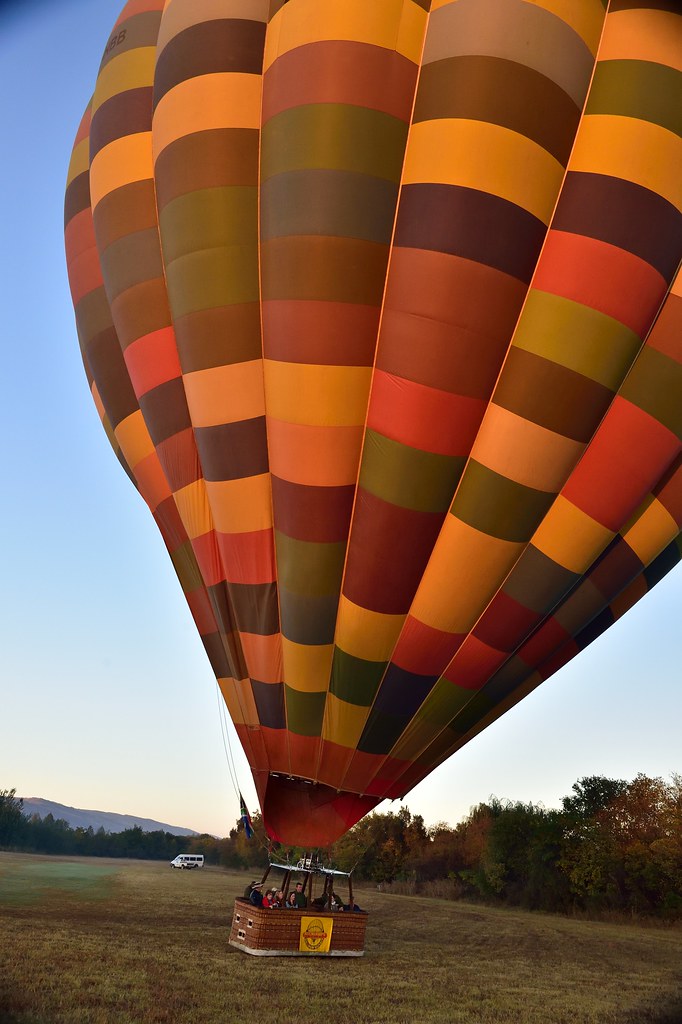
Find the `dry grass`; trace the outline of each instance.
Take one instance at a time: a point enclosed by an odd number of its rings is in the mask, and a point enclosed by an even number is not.
[[[210,868],[192,872],[173,872],[163,863],[53,859],[0,853],[0,1024],[231,1024],[242,1021],[285,1024],[524,1024],[682,1024],[682,931],[588,922],[359,890],[358,899],[371,914],[365,959],[252,958],[227,945],[233,895],[242,890],[247,877]]]

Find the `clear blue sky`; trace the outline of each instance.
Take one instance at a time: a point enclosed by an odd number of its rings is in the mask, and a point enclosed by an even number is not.
[[[239,816],[221,739],[215,682],[154,522],[109,448],[90,397],[80,360],[63,254],[63,192],[72,141],[93,86],[102,49],[121,5],[119,0],[53,0],[0,3],[0,90],[4,131],[0,183],[4,243],[0,287],[3,399],[0,411],[3,444],[0,511],[3,549],[0,601],[0,787],[73,805],[139,815],[224,835]],[[595,773],[631,779],[637,772],[667,776],[682,769],[681,575],[679,568],[601,639],[438,770],[407,797],[406,804],[428,822],[456,821],[489,795],[556,805],[577,778]],[[244,757],[238,756],[239,779],[247,800],[255,807],[255,793]]]

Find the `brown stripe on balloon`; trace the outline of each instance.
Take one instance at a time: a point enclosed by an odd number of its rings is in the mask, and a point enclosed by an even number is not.
[[[261,74],[266,25],[258,20],[229,19],[213,19],[192,25],[173,37],[159,54],[156,65],[154,83],[154,109],[166,93],[179,84],[189,79],[205,75],[226,73]]]
[[[111,302],[123,292],[134,286],[142,280],[147,281],[163,277],[163,266],[159,246],[158,229],[154,227],[139,231],[135,231],[132,235],[126,234],[105,248],[100,248],[102,272],[107,283],[107,293]]]
[[[193,432],[190,425],[174,432],[164,439],[156,442],[156,451],[171,489],[174,493],[201,479],[201,468],[196,452],[196,447]],[[151,421],[149,425],[150,437],[154,432],[163,430],[163,423]],[[148,392],[140,399],[141,405],[148,396],[154,396],[156,390]],[[146,408],[142,414],[148,415]]]
[[[157,446],[174,434],[191,427],[191,423],[186,403],[184,399],[184,390],[183,381],[179,376],[154,388],[140,397],[139,403],[153,441]]]
[[[620,396],[636,405],[670,430],[678,438],[682,438],[682,366],[680,362],[670,358],[647,344],[642,349],[630,374],[625,380],[619,392]]]
[[[332,593],[327,595],[321,594],[311,595],[290,591],[280,582],[280,611],[283,635],[291,642],[302,645],[322,646],[332,644],[334,639],[338,602],[337,584],[334,580]]]
[[[220,583],[207,588],[212,604],[216,611],[218,622],[228,625],[238,621],[240,631],[265,636],[279,632],[279,620],[276,587],[276,583],[252,584]],[[240,678],[244,678],[248,673],[242,662],[242,673]]]
[[[267,473],[268,469],[265,422],[265,416],[208,427],[195,427],[194,431],[205,479],[209,481],[231,480]]]
[[[438,251],[489,265],[526,283],[530,281],[547,228],[542,221],[518,206],[497,196],[466,187],[432,183],[405,185],[402,190],[394,242],[395,246]]]
[[[499,372],[499,366],[524,300],[526,288],[522,282],[491,267],[458,257],[432,252],[403,249],[393,249],[383,317],[381,342],[377,354],[377,368],[425,385],[469,397],[488,399]],[[415,330],[419,336],[419,344],[415,345]]]
[[[258,178],[259,133],[251,128],[230,128],[201,131],[184,136],[168,145],[156,159],[155,168],[158,207],[161,211],[170,200],[195,190],[232,185],[252,185]]]
[[[604,60],[597,65],[585,112],[586,116],[607,114],[644,120],[656,124],[677,135],[682,137],[682,104],[680,100],[682,85],[682,73],[674,67],[642,60]]]
[[[575,583],[576,577],[574,573],[560,565],[532,545],[529,545],[504,584],[504,593],[512,600],[538,614],[546,613],[555,605],[557,593],[567,593]]]
[[[598,561],[589,571],[589,580],[609,600],[616,596],[625,586],[642,571],[642,562],[621,536],[617,536]]]
[[[90,207],[90,196],[89,171],[85,171],[74,178],[67,187],[65,195],[64,214],[64,225],[68,224],[77,214]]]
[[[513,346],[509,351],[505,364],[505,372],[500,378],[495,391],[495,404],[567,438],[587,444],[613,397],[613,391],[581,374],[535,354]]]
[[[467,469],[457,492],[457,518],[484,533],[510,542],[519,543],[529,541],[537,524],[546,513],[553,502],[555,495],[518,483],[487,468],[470,458]]]
[[[101,332],[109,330],[112,326],[111,314],[105,291],[102,286],[83,296],[79,301],[76,307],[79,334],[86,339],[92,339]]]
[[[382,290],[388,256],[388,246],[356,239],[319,236],[291,236],[263,242],[261,246],[262,263],[261,268],[262,300],[279,299],[307,299],[347,302],[374,305]]]
[[[654,10],[669,13],[680,14],[679,0],[611,0],[609,7],[609,13],[633,10]]]
[[[536,70],[513,61],[491,56],[463,55],[435,61],[422,67],[412,123],[445,118],[463,118],[499,125],[532,140],[550,153],[564,166],[567,162],[580,116],[580,112],[573,99],[557,84]]]
[[[90,135],[90,161],[108,144],[120,138],[149,130],[150,113],[152,102],[152,86],[147,86],[127,90],[104,101],[93,116]]]
[[[354,517],[353,542],[349,548],[344,583],[344,596],[358,606],[389,614],[406,613],[440,529],[445,514],[424,512],[404,508],[384,501],[361,489],[358,493],[357,503],[362,512]],[[372,552],[373,572],[368,574],[363,552]],[[400,551],[400,558],[396,558],[396,551]]]
[[[261,237],[262,241],[277,237],[293,235],[318,235],[356,238],[388,245],[391,239],[398,188],[394,182],[346,171],[324,168],[314,168],[281,173],[261,183],[260,193],[262,230]]]
[[[158,230],[155,206],[154,182],[150,179],[130,183],[102,197],[97,206],[97,238],[99,251],[103,251],[114,242],[136,232],[153,228]]]
[[[261,359],[260,306],[256,302],[198,310],[174,320],[175,333],[180,360],[184,373],[220,366]]]
[[[149,281],[145,281],[128,289],[116,298],[111,305],[121,345],[124,350],[130,344],[145,335],[172,324],[168,307],[165,280],[159,278]]]
[[[263,329],[266,340],[266,356],[273,360],[325,365],[368,366],[373,362],[376,335],[381,311],[377,306],[293,300],[271,300],[263,308]]]
[[[96,380],[101,399],[108,416],[114,428],[122,421],[137,410],[138,404],[122,355],[115,329],[112,325],[88,339],[86,346],[86,354],[92,376]]]
[[[354,494],[354,486],[307,487],[272,476],[273,503],[275,514],[275,528],[292,538],[319,543],[326,543],[346,540],[349,526]]]
[[[313,103],[332,103],[356,105],[384,113],[403,121],[408,121],[417,77],[417,67],[412,61],[393,50],[348,40],[323,40],[295,48],[278,57],[266,72],[267,88],[264,93],[262,119],[264,124],[284,110]]]
[[[661,196],[633,182],[611,176],[585,172],[568,172],[552,223],[553,230],[566,231],[604,241],[636,255],[654,267],[669,281],[678,267],[682,230],[682,214]]]
[[[161,10],[141,12],[126,19],[115,28],[107,42],[99,69],[100,72],[113,58],[127,51],[147,46],[155,47],[157,42],[161,17]]]

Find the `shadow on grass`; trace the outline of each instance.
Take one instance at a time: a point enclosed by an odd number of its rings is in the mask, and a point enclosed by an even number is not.
[[[621,1024],[682,1024],[682,995],[666,999],[661,1005],[654,1007],[648,1006],[628,1012]]]

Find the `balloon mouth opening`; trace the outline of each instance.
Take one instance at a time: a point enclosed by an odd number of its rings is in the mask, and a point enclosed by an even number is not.
[[[327,847],[338,839],[381,801],[382,797],[365,796],[337,790],[325,784],[298,777],[291,777],[272,774],[268,777],[262,811],[265,828],[269,838],[285,845],[309,847]]]

